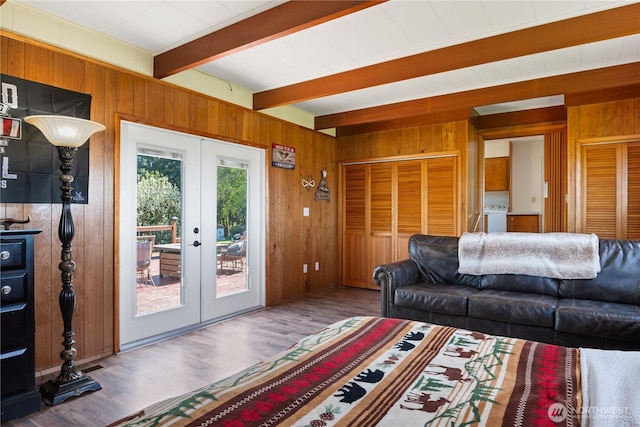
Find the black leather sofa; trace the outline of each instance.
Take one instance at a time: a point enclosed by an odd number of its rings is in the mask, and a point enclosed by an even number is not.
[[[467,275],[458,273],[458,237],[423,235],[419,234],[411,237],[409,243],[409,259],[379,266],[374,271],[374,280],[381,288],[381,316],[418,320],[468,329],[491,334],[521,338],[567,346],[615,349],[640,349],[640,241],[599,239],[599,249],[601,270],[594,279],[575,279],[571,280],[512,274]]]

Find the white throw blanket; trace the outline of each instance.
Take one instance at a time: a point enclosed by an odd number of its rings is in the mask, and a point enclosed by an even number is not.
[[[497,233],[464,233],[459,240],[458,254],[459,258],[459,273],[476,275],[493,274],[519,274],[564,279],[588,279],[596,277],[600,269],[598,237],[594,234],[558,233],[537,233],[499,232]]]
[[[631,427],[640,426],[640,394],[638,387],[638,381],[640,377],[640,352],[634,351],[625,351],[586,349],[580,348],[580,355],[583,398],[582,407],[578,408],[582,416],[582,427]]]

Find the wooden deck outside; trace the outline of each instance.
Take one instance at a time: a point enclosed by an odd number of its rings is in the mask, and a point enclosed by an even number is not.
[[[159,311],[176,306],[180,304],[180,283],[178,278],[166,276],[161,277],[159,273],[159,255],[154,253],[151,264],[151,273],[155,286],[146,283],[144,279],[139,276],[137,278],[137,314],[141,314]],[[218,266],[216,274],[217,293],[217,297],[228,295],[241,291],[246,288],[246,265],[241,269],[233,269],[229,266],[225,264],[222,269]]]

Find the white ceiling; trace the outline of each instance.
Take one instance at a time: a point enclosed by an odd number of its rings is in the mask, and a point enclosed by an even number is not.
[[[524,28],[626,5],[638,1],[445,1],[393,0],[230,55],[198,67],[203,72],[258,92],[394,59]],[[640,61],[640,34],[480,65],[302,102],[295,105],[316,116],[532,79],[636,62]],[[23,3],[157,54],[162,53],[202,36],[279,5],[283,1],[132,1],[109,1],[19,0]],[[560,96],[477,108],[481,114],[487,114],[553,105],[562,105],[564,97]]]

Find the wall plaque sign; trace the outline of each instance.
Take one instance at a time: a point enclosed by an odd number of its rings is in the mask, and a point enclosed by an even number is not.
[[[272,166],[281,168],[290,169],[295,169],[295,148],[286,146],[280,144],[272,143]]]

